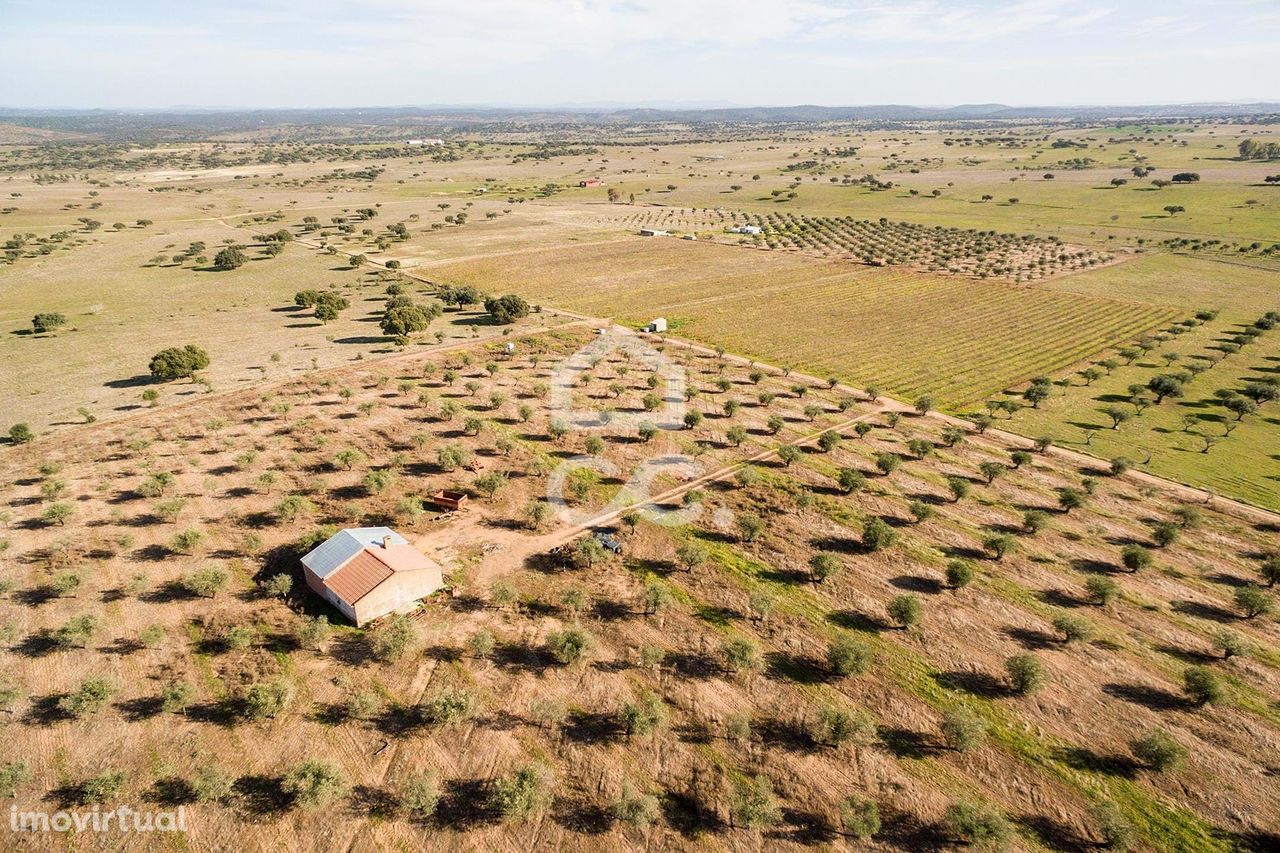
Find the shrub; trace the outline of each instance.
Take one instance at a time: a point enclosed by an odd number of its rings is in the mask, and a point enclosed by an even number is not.
[[[204,598],[214,598],[226,585],[228,581],[228,575],[224,570],[214,567],[206,567],[189,573],[182,578],[181,585],[184,590],[193,595]]]
[[[233,778],[219,767],[212,765],[207,765],[198,770],[191,784],[193,795],[198,802],[215,802],[223,800],[230,796],[233,790],[234,782]]]
[[[1201,706],[1218,702],[1223,699],[1224,691],[1218,676],[1211,670],[1202,666],[1194,666],[1188,668],[1184,673],[1184,690],[1192,701]]]
[[[759,516],[752,513],[740,513],[737,518],[737,524],[742,541],[750,543],[755,541],[763,531],[765,527],[764,522]]]
[[[1006,662],[1006,672],[1010,688],[1015,692],[1021,695],[1030,695],[1042,688],[1047,681],[1047,675],[1040,661],[1031,654],[1020,654],[1010,657]]]
[[[75,692],[61,696],[57,702],[58,711],[73,717],[81,717],[96,713],[106,706],[116,689],[103,678],[91,678],[82,682]]]
[[[639,793],[627,786],[623,790],[618,799],[611,804],[609,811],[614,820],[639,827],[648,826],[657,819],[659,812],[659,802],[655,796]]]
[[[954,559],[949,561],[946,570],[946,580],[949,587],[954,590],[958,590],[970,584],[974,578],[975,572],[973,565],[965,560]]]
[[[1130,746],[1135,757],[1149,768],[1158,772],[1175,769],[1182,763],[1187,754],[1187,749],[1178,743],[1163,728],[1154,728],[1141,737],[1131,742]]]
[[[1055,630],[1063,636],[1065,642],[1069,643],[1077,641],[1087,642],[1096,634],[1093,624],[1086,619],[1072,614],[1063,613],[1053,617],[1052,624]]]
[[[1242,637],[1234,632],[1224,628],[1215,631],[1213,638],[1215,647],[1220,650],[1224,659],[1228,659],[1235,656],[1244,656],[1250,653],[1251,648],[1248,642]]]
[[[210,363],[209,355],[202,349],[190,344],[180,348],[169,348],[156,353],[152,358],[149,365],[150,373],[158,379],[169,381],[181,378],[193,378],[197,372],[208,367]]]
[[[98,627],[98,618],[91,614],[83,614],[72,618],[51,633],[51,638],[56,647],[62,649],[85,648],[91,640]]]
[[[545,810],[551,804],[553,777],[550,770],[542,765],[530,764],[494,781],[489,800],[489,805],[505,819],[520,821],[525,820]]]
[[[1263,560],[1259,567],[1259,572],[1268,587],[1273,586],[1280,582],[1280,553],[1274,553],[1266,556]]]
[[[891,620],[903,628],[909,628],[919,623],[922,608],[919,600],[914,594],[902,594],[891,600],[887,607],[887,612]]]
[[[226,630],[223,641],[227,648],[238,650],[247,648],[257,639],[257,630],[255,625],[236,625]]]
[[[137,487],[137,493],[143,497],[150,498],[158,498],[164,496],[175,483],[175,476],[169,472],[157,472],[146,479]]]
[[[421,701],[417,709],[417,717],[423,724],[439,727],[453,726],[474,716],[479,706],[478,700],[472,692],[462,687],[445,686],[436,690]]]
[[[371,636],[371,651],[377,659],[386,662],[392,662],[400,659],[417,639],[417,632],[412,620],[403,615],[396,615]]]
[[[837,748],[850,741],[867,741],[874,737],[876,728],[873,720],[864,713],[847,711],[843,709],[832,707],[823,707],[809,726],[809,735],[815,744]]]
[[[178,553],[189,554],[194,554],[204,539],[204,534],[196,528],[187,528],[174,536],[170,546],[172,550]]]
[[[294,638],[300,647],[317,651],[321,650],[331,634],[331,627],[327,616],[322,614],[314,617],[303,617],[295,629]]]
[[[1041,510],[1030,510],[1024,513],[1023,520],[1023,527],[1026,532],[1033,535],[1040,532],[1048,527],[1050,522],[1050,518],[1049,514]]]
[[[353,720],[370,720],[378,714],[382,707],[382,698],[378,693],[371,690],[362,690],[349,696],[346,703],[345,710],[348,717]]]
[[[1175,543],[1181,535],[1181,528],[1176,524],[1172,522],[1163,521],[1155,524],[1152,529],[1152,537],[1157,546],[1163,548]]]
[[[897,532],[887,523],[879,517],[873,517],[864,524],[862,535],[862,544],[868,551],[878,551],[890,547],[896,542]]]
[[[50,584],[50,589],[59,597],[63,597],[74,594],[82,584],[82,578],[75,572],[60,572],[54,576]]]
[[[933,506],[922,501],[912,501],[909,506],[909,509],[917,523],[926,521],[934,516],[935,512]]]
[[[1005,474],[1008,469],[1003,463],[992,461],[983,461],[978,468],[980,474],[989,485]]]
[[[283,498],[277,506],[276,513],[279,520],[285,523],[292,523],[305,516],[313,515],[317,509],[309,499],[299,495],[290,495]]]
[[[847,634],[839,634],[829,642],[827,653],[827,662],[829,670],[836,675],[845,677],[864,674],[870,667],[874,659],[874,653],[870,646]]]
[[[293,581],[290,575],[281,573],[273,575],[263,583],[262,589],[265,594],[274,597],[283,599],[288,597],[292,589]]]
[[[35,333],[45,333],[56,329],[66,324],[67,320],[66,316],[60,313],[54,312],[42,312],[34,315],[32,322],[32,328]]]
[[[1090,576],[1086,581],[1085,587],[1092,601],[1096,604],[1104,606],[1110,603],[1119,594],[1119,588],[1115,581],[1100,575]]]
[[[1121,561],[1125,568],[1131,573],[1150,567],[1153,562],[1153,558],[1149,550],[1143,546],[1136,544],[1128,544],[1121,550]]]
[[[119,771],[109,771],[86,780],[79,786],[78,799],[81,804],[92,804],[103,803],[116,797],[123,788],[126,777],[124,773]]]
[[[399,798],[400,807],[406,812],[418,818],[427,818],[434,814],[438,806],[440,798],[440,789],[433,775],[424,772],[412,778],[403,786]]]
[[[666,708],[661,697],[651,691],[646,690],[641,692],[637,700],[624,703],[620,713],[620,721],[628,737],[635,735],[645,735],[664,727],[668,717]]]
[[[335,766],[326,762],[310,760],[293,765],[287,772],[281,784],[282,791],[290,796],[294,805],[307,809],[319,808],[344,795],[347,790],[347,784],[340,770]]]
[[[722,648],[721,653],[726,671],[731,672],[747,671],[749,672],[758,670],[762,664],[759,651],[755,644],[746,639],[736,639],[726,642]]]
[[[829,552],[819,552],[811,557],[809,563],[811,578],[816,582],[820,583],[837,574],[842,570],[843,566],[837,555]]]
[[[527,316],[530,311],[529,303],[520,296],[513,294],[508,294],[503,296],[487,299],[483,303],[485,311],[499,324],[509,324]]]
[[[1013,551],[1017,549],[1017,540],[1010,536],[1003,534],[994,534],[983,539],[983,548],[997,561],[1001,561],[1005,556]]]
[[[892,474],[901,465],[901,457],[893,453],[885,452],[877,454],[875,460],[875,464],[878,470],[885,476]]]
[[[840,486],[841,490],[847,494],[859,491],[865,486],[866,478],[862,473],[852,468],[842,468],[838,473],[837,480]]]
[[[163,627],[157,624],[147,626],[138,633],[138,641],[146,648],[156,648],[162,643],[165,636],[165,632]]]
[[[42,520],[50,524],[64,525],[67,519],[71,517],[74,513],[74,508],[71,504],[63,502],[56,502],[48,505],[44,510],[41,515]]]
[[[748,829],[756,829],[775,825],[781,821],[782,814],[774,796],[772,786],[768,780],[760,774],[750,779],[735,780],[730,807],[730,814],[732,825]]]
[[[252,720],[259,721],[275,718],[288,709],[294,700],[294,688],[287,680],[280,678],[269,682],[262,682],[251,685],[244,696],[243,708],[245,716]]]
[[[1270,598],[1261,590],[1252,586],[1246,586],[1236,590],[1233,597],[1234,603],[1242,612],[1247,620],[1268,614],[1273,608],[1273,604]]]
[[[983,849],[1004,849],[1010,842],[1013,832],[1006,818],[1000,813],[985,807],[959,801],[948,807],[944,815],[943,824],[949,836],[959,841]]]
[[[594,638],[587,632],[580,628],[570,628],[563,631],[553,632],[547,639],[547,650],[556,661],[564,665],[574,664],[584,659],[594,645]]]
[[[239,246],[229,246],[218,251],[215,255],[212,268],[219,271],[226,271],[236,269],[248,262],[248,257]]]
[[[194,693],[194,688],[186,682],[175,681],[166,685],[162,691],[161,698],[161,709],[167,713],[183,713],[191,703]]]
[[[1075,489],[1066,488],[1059,490],[1058,502],[1061,509],[1065,512],[1069,512],[1074,509],[1082,508],[1087,502],[1085,495]]]
[[[864,841],[869,841],[880,831],[881,823],[877,805],[872,801],[859,798],[855,796],[849,796],[840,802],[840,824],[844,833]]]
[[[1136,834],[1132,826],[1113,803],[1107,801],[1098,804],[1092,811],[1094,819],[1098,826],[1104,848],[1116,851],[1129,851],[1136,841]]]
[[[962,708],[955,708],[945,712],[940,725],[940,730],[943,740],[950,749],[962,752],[971,750],[981,744],[986,737],[988,726],[985,720]]]

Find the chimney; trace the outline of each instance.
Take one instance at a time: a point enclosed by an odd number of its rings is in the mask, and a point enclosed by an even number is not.
[[[382,537],[382,549],[390,549],[392,542],[392,537],[389,535]]]

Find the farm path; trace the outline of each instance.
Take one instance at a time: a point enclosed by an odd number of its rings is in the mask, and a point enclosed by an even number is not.
[[[815,444],[822,433],[830,429],[840,431],[893,409],[889,404],[773,447],[765,448],[751,455],[681,483],[635,504],[603,512],[584,520],[567,524],[545,534],[532,535],[517,530],[491,528],[478,518],[470,517],[456,526],[456,531],[448,538],[449,545],[458,549],[481,544],[485,551],[473,574],[474,579],[485,581],[522,565],[531,558],[568,543],[584,532],[616,522],[626,511],[669,503],[694,489],[731,478],[744,467],[777,457],[779,448],[786,445],[803,447]],[[428,542],[436,537],[422,537]]]

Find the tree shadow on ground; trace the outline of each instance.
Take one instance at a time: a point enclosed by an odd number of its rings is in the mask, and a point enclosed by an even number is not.
[[[1125,778],[1133,778],[1142,767],[1129,756],[1121,754],[1106,754],[1081,746],[1058,748],[1054,754],[1056,759],[1077,770]]]
[[[1102,686],[1103,692],[1110,696],[1157,711],[1186,710],[1194,707],[1194,704],[1184,697],[1162,688],[1146,685],[1134,684],[1109,683]]]
[[[935,674],[935,681],[941,686],[947,689],[959,691],[986,698],[997,698],[1010,695],[1010,691],[1007,685],[1000,679],[988,673],[976,671],[949,671]]]

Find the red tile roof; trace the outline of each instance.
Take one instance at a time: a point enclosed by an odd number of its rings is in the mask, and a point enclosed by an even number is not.
[[[372,548],[365,548],[324,579],[324,584],[344,601],[353,605],[393,574],[393,569],[374,556]]]

